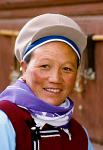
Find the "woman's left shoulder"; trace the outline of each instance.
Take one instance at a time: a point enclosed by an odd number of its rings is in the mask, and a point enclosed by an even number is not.
[[[84,127],[83,127],[87,135],[88,139],[88,150],[94,150],[93,145],[90,139],[87,129]]]
[[[70,127],[72,130],[74,132],[78,134],[78,132],[80,137],[80,133],[84,138],[86,140],[87,138],[88,146],[88,150],[94,150],[91,140],[88,133],[87,129],[81,125],[78,121],[73,118],[72,118],[70,122]]]

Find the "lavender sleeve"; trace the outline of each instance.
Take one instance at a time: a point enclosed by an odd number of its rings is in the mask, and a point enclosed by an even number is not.
[[[10,121],[7,116],[4,112],[0,110],[0,150],[15,150],[15,144],[16,146],[15,139],[15,132],[13,127]]]

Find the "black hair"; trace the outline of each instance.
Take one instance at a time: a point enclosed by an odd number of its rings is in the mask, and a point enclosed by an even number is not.
[[[25,62],[28,64],[29,63],[31,58],[31,54],[30,54],[25,58]]]

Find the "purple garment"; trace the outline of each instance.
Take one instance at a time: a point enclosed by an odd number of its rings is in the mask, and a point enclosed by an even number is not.
[[[70,119],[71,119],[73,110],[74,104],[70,99],[69,97],[68,100],[70,104],[69,106],[65,108],[65,107],[51,105],[43,101],[37,97],[36,96],[25,82],[21,80],[17,80],[14,84],[7,87],[0,95],[0,100],[8,100],[16,104],[17,105],[19,105],[26,108],[30,113],[34,115],[37,114],[42,115],[42,112],[47,112],[46,116],[50,117],[59,116],[63,115],[68,114],[69,118]]]

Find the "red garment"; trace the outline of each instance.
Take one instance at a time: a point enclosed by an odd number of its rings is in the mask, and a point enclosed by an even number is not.
[[[70,141],[68,134],[60,128],[55,129],[55,128],[51,126],[46,124],[40,132],[41,139],[37,141],[39,141],[39,150],[70,150],[88,150],[88,139],[86,134],[84,130],[81,126],[76,120],[72,119],[71,120],[69,123],[69,132],[71,133],[71,137],[72,139]],[[5,100],[0,102],[0,109],[4,111],[8,116],[10,120],[11,121],[16,133],[16,150],[34,150],[33,145],[33,136],[32,136],[34,132],[32,132],[31,127],[35,126],[34,120],[33,119],[28,111],[19,107],[14,104],[10,102]],[[51,131],[50,133],[46,133],[49,131]],[[49,134],[51,135],[48,135]],[[34,137],[35,139],[35,136]]]

